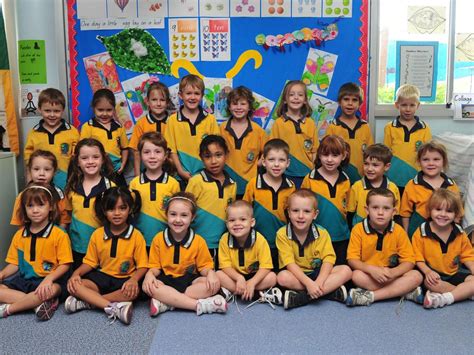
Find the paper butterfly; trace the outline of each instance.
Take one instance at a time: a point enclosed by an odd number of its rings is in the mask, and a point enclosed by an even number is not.
[[[334,63],[331,61],[326,61],[324,56],[318,56],[315,62],[311,59],[307,59],[306,66],[307,71],[303,75],[302,80],[306,85],[315,84],[320,91],[327,91],[329,87],[329,82],[330,82],[328,74],[334,70]]]

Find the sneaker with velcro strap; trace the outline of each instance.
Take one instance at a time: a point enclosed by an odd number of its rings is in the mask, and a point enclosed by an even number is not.
[[[150,315],[151,317],[155,317],[162,313],[166,312],[167,311],[174,310],[174,307],[168,305],[154,298],[150,298]]]
[[[126,325],[129,325],[131,321],[133,313],[133,307],[132,302],[113,302],[108,305],[104,310],[110,320],[110,324],[114,323],[117,318]]]
[[[58,298],[54,298],[44,302],[37,307],[36,306],[35,312],[37,319],[41,321],[45,321],[50,320],[53,316],[58,307],[59,303],[59,302]]]
[[[404,298],[407,300],[414,302],[418,304],[423,304],[424,300],[424,297],[422,289],[419,285],[418,287],[415,288],[415,289],[408,293],[404,295]]]
[[[91,309],[93,307],[88,303],[83,301],[73,296],[69,296],[66,300],[64,305],[66,313],[70,314],[73,313],[83,310],[87,309]]]
[[[197,307],[196,311],[197,315],[201,315],[205,313],[226,313],[228,308],[227,303],[223,296],[218,294],[214,296],[203,299],[198,299]]]

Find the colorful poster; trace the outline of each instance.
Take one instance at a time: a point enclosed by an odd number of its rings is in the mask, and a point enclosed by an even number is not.
[[[200,6],[199,17],[229,17],[229,4],[228,0],[200,0]]]
[[[133,120],[127,101],[127,99],[124,93],[120,92],[115,94],[116,102],[116,119],[126,130],[127,135],[131,135],[134,125],[135,120]]]
[[[43,40],[18,40],[18,54],[19,70],[20,84],[46,84],[47,82],[46,64],[45,41]]]
[[[310,17],[312,18],[317,17],[321,17],[322,13],[321,11],[322,7],[322,0],[297,0],[299,1],[294,0],[292,3],[292,17]]]
[[[135,18],[138,16],[137,11],[137,0],[107,0],[107,12],[108,18]]]
[[[87,57],[83,59],[86,72],[93,93],[102,88],[107,88],[116,93],[121,92],[122,90],[117,72],[116,67],[108,52],[104,52]]]
[[[313,112],[311,116],[314,120],[317,126],[318,132],[318,137],[323,137],[329,124],[334,120],[334,116],[338,107],[338,103],[336,102],[316,94],[310,94],[309,102]]]
[[[169,2],[169,17],[198,17],[198,13],[199,9],[198,4],[198,0],[173,0]]]
[[[163,18],[168,16],[168,4],[166,0],[138,0],[138,18],[149,17],[154,17],[152,18],[161,17]]]
[[[230,18],[224,19],[201,19],[201,61],[230,61],[231,57],[230,48]]]
[[[230,0],[230,17],[260,17],[260,0]]]
[[[206,112],[213,113],[219,123],[229,118],[229,114],[227,110],[227,96],[232,89],[232,79],[222,78],[204,78],[205,90],[202,105]]]
[[[254,114],[252,120],[259,124],[262,128],[269,132],[272,126],[274,121],[271,117],[271,113],[275,105],[275,102],[259,94],[254,92],[253,95],[255,99],[254,110]]]
[[[336,64],[338,56],[332,53],[327,52],[312,48],[310,48],[309,51],[302,76],[302,80],[307,86],[309,90],[322,95],[326,95],[330,86],[333,74]]]
[[[353,0],[323,0],[323,8],[322,13],[323,17],[352,17],[352,12]]]
[[[261,6],[261,17],[291,17],[291,0],[277,0],[279,1],[271,0],[262,0]]]
[[[127,100],[132,113],[132,119],[135,121],[142,116],[147,113],[147,107],[145,103],[145,97],[144,88],[146,83],[150,77],[148,74],[142,74],[140,75],[122,82],[123,91]]]
[[[178,59],[186,59],[192,61],[199,61],[199,44],[198,21],[197,19],[169,19],[169,58],[171,62]]]
[[[173,85],[168,87],[170,94],[170,98],[176,110],[181,106],[181,101],[179,97],[179,83]]]

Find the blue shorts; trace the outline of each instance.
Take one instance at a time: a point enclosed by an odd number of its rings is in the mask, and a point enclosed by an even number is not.
[[[124,283],[130,279],[129,277],[121,278],[117,278],[96,270],[93,270],[83,276],[83,278],[92,281],[99,289],[99,293],[103,295],[103,294],[107,294],[121,289]]]
[[[192,282],[200,276],[199,274],[186,274],[182,276],[178,277],[168,276],[170,275],[165,275],[164,273],[160,273],[157,278],[157,279],[161,281],[166,285],[171,287],[175,289],[180,293],[184,293],[188,287],[192,284]]]
[[[307,276],[314,281],[316,280],[319,275],[320,271],[320,268],[317,268],[312,271],[310,272],[305,272],[306,277]]]
[[[447,282],[455,286],[457,286],[465,281],[466,278],[472,274],[466,271],[458,271],[458,272],[452,275],[448,275],[440,274],[441,280]]]
[[[44,279],[45,278],[41,278],[33,277],[35,278],[26,279],[18,273],[16,275],[9,279],[3,281],[3,284],[9,288],[15,290],[22,292],[26,294],[34,292]],[[67,286],[68,273],[67,273],[53,283],[60,285],[61,291],[59,296],[60,300],[64,300],[67,290]]]

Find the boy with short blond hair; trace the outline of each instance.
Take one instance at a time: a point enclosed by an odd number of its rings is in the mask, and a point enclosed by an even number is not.
[[[432,139],[430,127],[415,114],[420,105],[420,91],[415,85],[406,84],[399,87],[396,93],[396,98],[395,105],[399,112],[399,116],[391,122],[386,125],[384,131],[384,143],[392,150],[393,156],[390,169],[387,175],[400,189],[400,195],[402,195],[405,185],[416,175],[419,170],[416,159],[417,151],[421,145]]]
[[[347,253],[348,264],[353,269],[352,280],[358,288],[351,289],[345,304],[350,306],[370,305],[376,301],[402,296],[406,299],[419,303],[423,303],[423,297],[420,285],[423,278],[419,271],[413,270],[415,265],[415,256],[412,246],[404,229],[392,220],[395,213],[395,195],[390,190],[383,188],[377,188],[370,191],[367,196],[366,209],[368,217],[356,225],[352,230]]]

